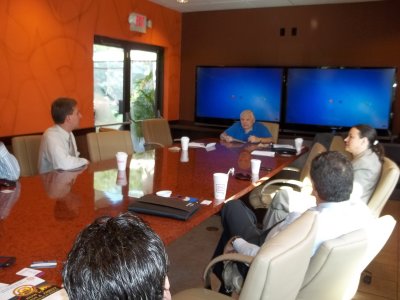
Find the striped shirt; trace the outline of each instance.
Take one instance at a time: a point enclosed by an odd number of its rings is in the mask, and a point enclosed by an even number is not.
[[[4,143],[0,142],[0,178],[17,181],[20,175],[20,168],[17,159],[13,156],[15,155],[10,154],[4,144]]]

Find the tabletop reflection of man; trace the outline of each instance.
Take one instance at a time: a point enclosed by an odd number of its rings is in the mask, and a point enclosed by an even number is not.
[[[77,177],[83,170],[77,171],[55,171],[40,175],[46,192],[48,197],[55,200],[54,214],[57,219],[63,220],[67,220],[75,218],[79,215],[79,211],[81,204],[81,196],[77,194],[72,191],[72,187]]]

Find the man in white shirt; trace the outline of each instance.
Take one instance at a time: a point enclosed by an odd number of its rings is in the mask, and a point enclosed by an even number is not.
[[[351,163],[348,159],[338,152],[324,152],[316,157],[312,162],[310,174],[314,189],[313,193],[317,200],[317,206],[311,209],[319,212],[317,233],[313,249],[313,254],[323,242],[327,240],[336,238],[342,235],[366,226],[372,219],[372,215],[368,207],[361,200],[349,200],[353,187],[353,169]],[[214,256],[220,255],[225,244],[225,252],[236,252],[247,255],[255,256],[264,242],[272,238],[300,216],[302,214],[295,212],[291,213],[280,223],[268,230],[262,230],[257,228],[256,219],[254,213],[240,201],[235,200],[227,203],[224,207],[221,213],[221,217],[224,230]]]
[[[44,133],[41,142],[39,154],[39,173],[45,173],[50,171],[59,169],[64,170],[69,170],[81,167],[89,163],[87,159],[79,157],[79,153],[77,149],[75,138],[72,132],[73,130],[78,128],[82,116],[78,109],[76,100],[69,98],[58,98],[52,103],[51,110],[52,117],[55,125],[49,128]]]

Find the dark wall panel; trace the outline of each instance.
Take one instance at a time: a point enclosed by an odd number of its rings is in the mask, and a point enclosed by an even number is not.
[[[398,68],[400,79],[400,1],[388,1],[347,4],[273,8],[263,9],[220,11],[183,14],[182,54],[180,116],[181,120],[194,121],[195,81],[195,66],[200,65],[268,65],[291,66],[394,66]],[[400,91],[396,98],[395,109],[394,132],[400,133]],[[279,35],[283,27],[286,35]],[[292,36],[293,27],[298,32]]]

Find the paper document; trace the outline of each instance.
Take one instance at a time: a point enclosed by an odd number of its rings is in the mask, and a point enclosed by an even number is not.
[[[292,145],[288,144],[275,144],[274,143],[273,148],[285,148],[290,149],[294,149],[296,148]]]
[[[189,147],[194,148],[211,148],[215,146],[216,144],[215,142],[213,143],[204,144],[204,143],[193,142],[189,142]]]
[[[253,155],[262,156],[275,157],[275,152],[271,151],[255,150],[250,153]]]
[[[247,141],[243,141],[238,139],[232,138],[233,143],[234,142],[243,143],[247,143]]]

